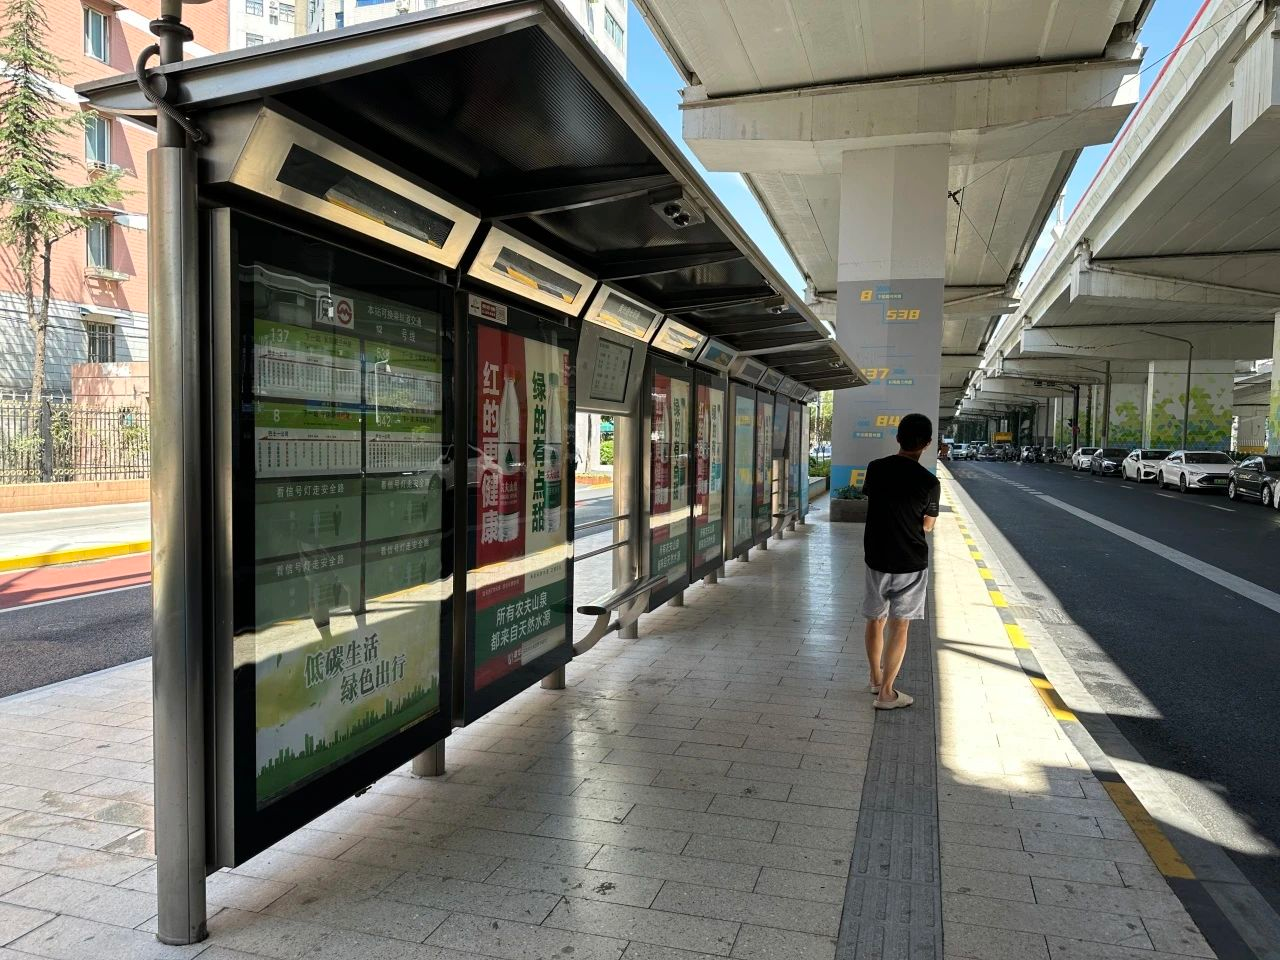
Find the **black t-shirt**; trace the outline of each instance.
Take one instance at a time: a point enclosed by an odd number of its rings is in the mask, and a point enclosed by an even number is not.
[[[928,547],[922,521],[925,516],[937,517],[939,513],[940,483],[930,471],[906,456],[894,455],[870,462],[861,492],[869,499],[864,536],[865,562],[870,569],[886,573],[909,573],[928,569]]]

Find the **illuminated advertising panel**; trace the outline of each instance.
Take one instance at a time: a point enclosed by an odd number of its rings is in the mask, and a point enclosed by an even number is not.
[[[692,578],[701,578],[723,564],[724,535],[724,507],[726,431],[726,384],[722,379],[700,372],[695,379],[695,407]]]
[[[739,384],[732,384],[733,408],[734,467],[732,493],[733,499],[733,513],[732,546],[734,555],[739,556],[754,543],[754,523],[756,396],[755,390]]]
[[[690,496],[692,459],[690,453],[692,432],[691,409],[692,386],[689,369],[651,358],[648,383],[647,411],[650,423],[648,455],[650,502],[649,557],[648,574],[664,577],[666,582],[650,593],[650,610],[684,589],[690,580]]]

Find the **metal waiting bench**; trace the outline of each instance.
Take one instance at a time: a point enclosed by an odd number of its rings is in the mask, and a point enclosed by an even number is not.
[[[645,611],[651,591],[666,582],[666,576],[656,575],[641,579],[634,579],[599,597],[591,603],[582,605],[577,608],[579,614],[596,617],[596,622],[584,638],[573,644],[574,655],[578,656],[592,649],[600,639],[614,631],[622,633],[638,623],[641,614]],[[564,690],[566,683],[565,667],[562,666],[542,679],[541,686],[545,689]],[[616,611],[618,618],[610,622],[610,617]]]

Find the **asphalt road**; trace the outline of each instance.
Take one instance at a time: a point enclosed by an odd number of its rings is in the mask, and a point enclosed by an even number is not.
[[[136,583],[140,578],[122,577],[116,568],[127,565],[123,559],[59,568],[58,589],[36,589],[31,583],[44,578],[30,574],[13,574],[0,581],[0,675],[0,697],[149,656],[151,652],[151,591],[149,585],[118,587],[122,583]],[[580,524],[612,516],[612,499],[607,496],[583,501],[576,506],[575,523]],[[612,527],[604,525],[583,532],[578,541],[586,550],[605,546]],[[39,602],[46,596],[57,596],[55,600]],[[103,593],[103,584],[114,589]]]
[[[1154,486],[1074,473],[1066,466],[962,462],[949,465],[954,478],[1000,531],[993,544],[1001,561],[1030,602],[1051,610],[1042,620],[1093,696],[1148,763],[1168,773],[1164,778],[1271,903],[1280,910],[1280,778],[1274,773],[1276,681],[1280,676],[1280,614],[1044,500],[1051,497],[1265,588],[1280,592],[1280,513],[1253,503],[1230,503],[1224,494],[1160,492]]]

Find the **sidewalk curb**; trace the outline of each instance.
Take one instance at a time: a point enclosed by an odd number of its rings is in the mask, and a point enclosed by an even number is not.
[[[1050,681],[1024,631],[1013,614],[995,576],[968,526],[972,520],[967,504],[962,504],[953,490],[947,490],[947,498],[966,547],[984,581],[989,597],[1005,628],[1010,645],[1015,649],[1022,670],[1068,738],[1075,746],[1145,850],[1155,866],[1219,960],[1262,960],[1271,953],[1257,953],[1236,922],[1226,913],[1209,888],[1210,879],[1197,874],[1113,762],[1111,756]],[[947,483],[960,487],[955,478],[947,474]]]
[[[56,551],[32,555],[0,558],[0,572],[37,568],[41,567],[82,562],[150,552],[152,543],[148,540]]]

